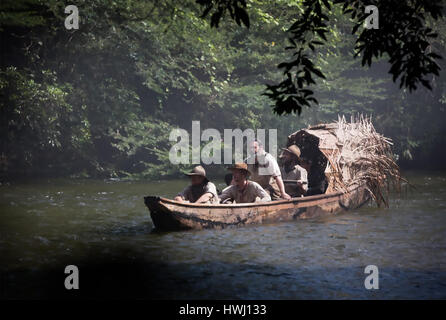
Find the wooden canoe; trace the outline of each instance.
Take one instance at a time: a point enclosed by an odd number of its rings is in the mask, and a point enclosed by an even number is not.
[[[151,218],[157,230],[174,231],[180,230],[217,228],[218,229],[256,224],[278,222],[312,218],[335,214],[360,207],[370,199],[369,193],[363,185],[350,188],[347,192],[339,192],[302,197],[268,202],[237,204],[205,204],[183,203],[156,196],[148,196],[144,198],[146,205],[150,211]]]

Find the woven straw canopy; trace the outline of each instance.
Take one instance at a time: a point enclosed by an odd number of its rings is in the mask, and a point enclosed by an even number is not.
[[[338,121],[333,123],[316,125],[296,132],[288,136],[287,146],[295,144],[300,148],[302,153],[301,157],[311,160],[313,166],[312,173],[328,180],[328,186],[326,192],[344,191],[352,185],[365,184],[378,204],[388,204],[386,197],[390,186],[387,182],[391,182],[399,189],[402,180],[399,169],[393,158],[391,150],[392,141],[376,132],[370,118],[361,116],[357,119],[352,118],[350,122],[346,121],[344,117],[339,117]]]

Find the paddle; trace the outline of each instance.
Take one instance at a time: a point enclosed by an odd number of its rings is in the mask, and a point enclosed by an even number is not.
[[[283,180],[283,183],[286,184],[290,184],[295,185],[297,184],[297,180]],[[303,182],[303,184],[306,184],[306,182]]]

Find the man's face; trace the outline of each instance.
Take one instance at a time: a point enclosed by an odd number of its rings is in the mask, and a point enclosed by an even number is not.
[[[233,179],[235,183],[239,185],[243,183],[246,179],[246,175],[244,171],[236,169],[237,170],[233,170]]]
[[[261,149],[261,148],[258,142],[253,142],[253,144],[251,146],[251,151],[253,154],[257,154]]]
[[[284,164],[288,164],[292,161],[292,157],[290,153],[286,151],[284,151],[282,157],[282,163]]]
[[[191,181],[192,185],[198,185],[202,184],[205,178],[201,176],[191,176]]]

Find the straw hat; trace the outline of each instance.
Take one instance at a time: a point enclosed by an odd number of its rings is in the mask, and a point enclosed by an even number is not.
[[[249,176],[250,172],[248,169],[248,167],[246,163],[237,163],[235,164],[231,167],[230,167],[227,169],[232,171],[235,170],[240,170],[245,171]]]
[[[185,175],[190,176],[201,176],[205,178],[206,178],[206,173],[204,168],[200,165],[195,167],[188,173],[185,173]]]
[[[301,152],[298,146],[296,145],[292,145],[287,148],[282,148],[282,155],[281,153],[280,158],[283,158],[283,154],[284,152],[288,152],[298,157],[299,158],[301,154]]]

